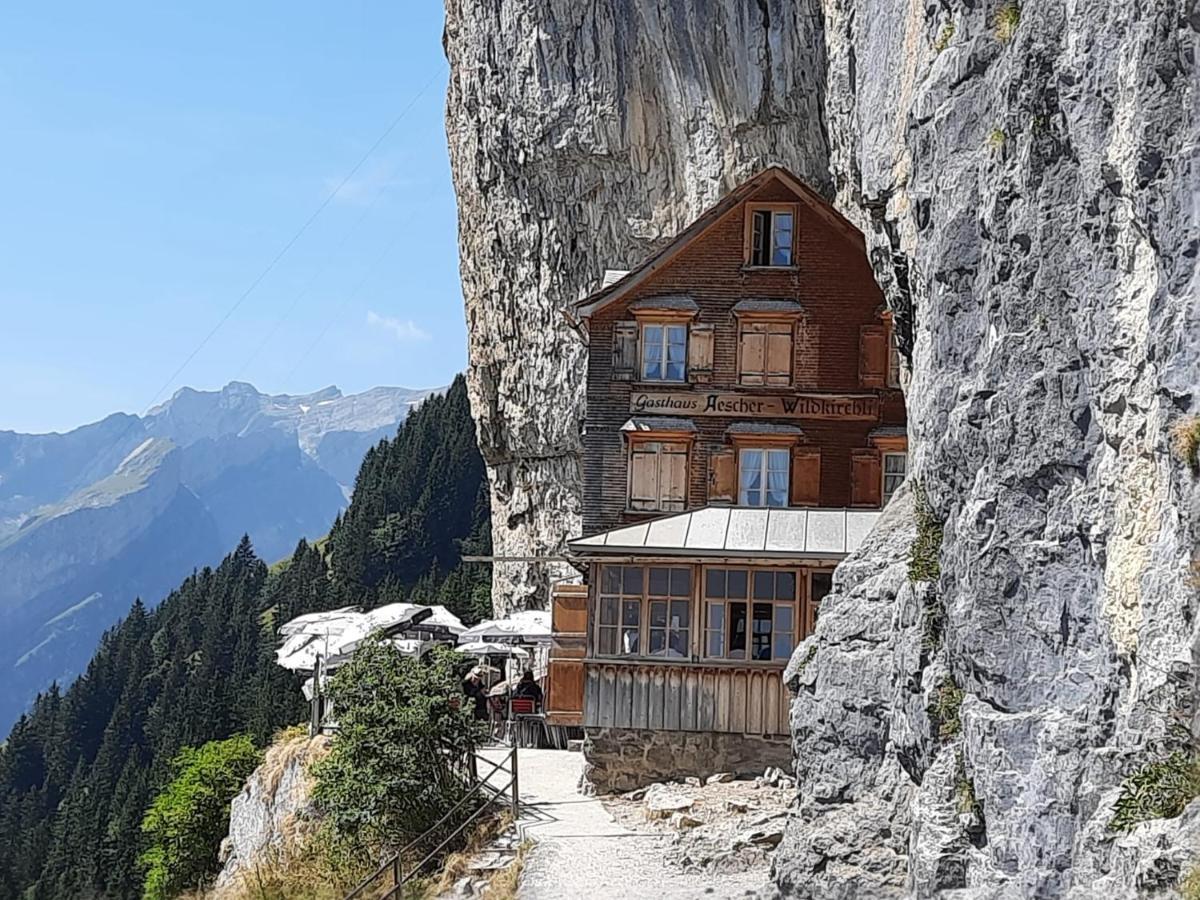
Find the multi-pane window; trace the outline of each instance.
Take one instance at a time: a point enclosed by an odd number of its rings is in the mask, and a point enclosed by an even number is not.
[[[764,661],[786,661],[794,649],[796,628],[796,576],[793,571],[708,568],[705,572],[705,655],[711,658]]]
[[[601,656],[659,656],[683,658],[689,655],[691,604],[691,569],[682,567],[651,567],[604,565],[601,570],[596,631],[596,651]]]
[[[790,450],[781,448],[748,448],[741,450],[739,461],[739,505],[758,507],[786,507],[788,503],[789,467]]]
[[[815,629],[819,611],[820,602],[832,591],[832,572],[826,571],[812,571],[809,577],[809,593],[807,607],[807,619],[803,636],[811,635]]]
[[[905,479],[907,467],[907,453],[883,453],[882,480],[882,503],[885,507]]]
[[[648,655],[681,658],[689,656],[691,570],[686,568],[649,567],[647,571],[647,597],[649,629]]]
[[[747,320],[741,322],[739,329],[739,382],[746,385],[789,385],[792,380],[793,338],[794,325],[789,322],[766,322]]]
[[[752,226],[750,246],[750,264],[754,266],[770,266],[787,267],[792,265],[793,255],[793,215],[791,211],[775,209],[753,209],[752,214]]]
[[[688,446],[687,442],[655,441],[635,441],[630,445],[629,508],[633,510],[662,511],[682,511],[687,506]]]
[[[895,388],[900,387],[900,355],[895,332],[892,331],[888,344],[888,361],[887,386]]]
[[[686,373],[687,326],[683,324],[645,324],[642,328],[642,380],[650,381],[684,382]]]

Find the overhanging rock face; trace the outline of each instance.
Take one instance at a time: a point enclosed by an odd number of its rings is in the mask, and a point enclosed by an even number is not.
[[[1171,721],[1195,714],[1197,591],[1187,577],[1200,534],[1197,478],[1168,450],[1169,427],[1200,410],[1199,208],[1197,12],[1190,0],[1145,3],[901,4],[871,0],[795,4],[448,0],[447,49],[452,68],[447,125],[459,205],[462,270],[470,336],[472,402],[492,480],[496,553],[555,551],[579,528],[578,428],[584,354],[556,311],[599,282],[604,267],[628,268],[749,172],[778,161],[821,188],[832,171],[840,208],[860,226],[914,368],[907,393],[916,472],[944,529],[938,580],[910,584],[906,554],[917,529],[895,500],[861,549],[843,564],[816,631],[794,660],[793,739],[804,799],[775,861],[781,891],[803,897],[931,896],[948,889],[1027,896],[1123,897],[1168,887],[1194,855],[1195,812],[1115,838],[1105,830],[1120,779],[1154,757]],[[498,565],[496,587],[504,604],[540,603],[545,569]]]
[[[781,163],[828,194],[828,157],[820,116],[825,61],[816,0],[796,2],[683,4],[668,2],[545,0],[448,0],[445,44],[452,71],[447,106],[447,132],[458,199],[461,267],[470,343],[468,382],[482,450],[491,476],[494,553],[521,556],[559,552],[580,527],[579,427],[582,419],[585,350],[559,311],[600,284],[605,268],[631,268],[736,184],[772,163]],[[495,597],[501,606],[542,606],[547,600],[547,566],[512,562],[494,566]]]
[[[940,579],[912,586],[904,569],[904,534],[888,509],[880,529],[894,529],[843,564],[812,641],[798,649],[793,730],[802,800],[775,865],[783,893],[801,897],[930,896],[956,887],[985,896],[1127,897],[1166,888],[1196,862],[1195,814],[1114,836],[1106,828],[1121,778],[1160,756],[1171,725],[1195,716],[1197,591],[1186,575],[1197,550],[1198,480],[1169,447],[1170,426],[1200,411],[1200,294],[1197,281],[1198,165],[1197,17],[1193,4],[1030,3],[939,6],[832,0],[825,4],[828,127],[841,207],[869,234],[873,265],[914,351],[914,374],[907,393],[916,472],[944,529]]]

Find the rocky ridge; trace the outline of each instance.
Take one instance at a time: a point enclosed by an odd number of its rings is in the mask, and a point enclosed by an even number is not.
[[[778,161],[826,191],[867,236],[871,261],[897,320],[906,360],[913,470],[939,528],[932,565],[910,574],[916,497],[894,501],[872,539],[840,569],[815,637],[798,649],[790,675],[799,692],[792,712],[800,801],[774,862],[780,893],[799,897],[982,896],[1129,896],[1169,890],[1197,857],[1196,810],[1114,834],[1107,827],[1121,779],[1167,751],[1175,722],[1195,725],[1197,588],[1189,577],[1200,534],[1200,494],[1194,472],[1169,448],[1169,429],[1200,410],[1200,226],[1196,56],[1200,11],[1193,0],[1122,6],[1094,0],[915,5],[866,0],[824,0],[824,4],[607,2],[592,11],[550,0],[501,4],[448,0],[447,51],[453,69],[446,116],[457,188],[474,408],[492,477],[497,553],[551,552],[578,527],[577,435],[583,350],[556,310],[596,283],[604,266],[626,268],[749,172]],[[510,604],[538,602],[541,576],[531,568],[497,567],[497,588]]]

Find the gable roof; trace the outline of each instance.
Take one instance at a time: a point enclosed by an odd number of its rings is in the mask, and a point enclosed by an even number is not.
[[[644,282],[724,216],[770,182],[776,180],[784,184],[803,202],[828,221],[830,225],[860,245],[866,244],[860,231],[818,193],[782,166],[771,166],[739,185],[680,232],[663,248],[649,257],[636,267],[615,280],[609,280],[614,270],[607,270],[601,289],[575,303],[568,316],[572,319],[585,318],[616,301]]]

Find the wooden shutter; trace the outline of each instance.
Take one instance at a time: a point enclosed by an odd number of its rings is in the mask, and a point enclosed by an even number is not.
[[[766,358],[766,326],[761,323],[750,323],[741,325],[740,336],[740,380],[742,384],[763,384]]]
[[[636,321],[616,322],[613,327],[613,343],[612,376],[613,380],[634,381],[639,368],[638,349],[638,325]]]
[[[882,484],[880,451],[873,449],[860,449],[851,451],[851,507],[879,507],[881,503],[881,494]]]
[[[660,458],[660,472],[659,476],[660,502],[659,509],[666,511],[682,511],[687,507],[688,467],[688,444],[681,442],[676,443],[663,443]]]
[[[630,455],[629,508],[639,510],[653,510],[658,508],[659,496],[659,450],[660,446],[658,442],[639,442],[632,445]]]
[[[774,385],[788,385],[791,381],[793,346],[793,326],[785,323],[773,323],[768,325],[766,337],[766,383]]]
[[[791,504],[795,506],[820,506],[820,480],[821,454],[819,449],[798,447],[793,449],[791,460]]]
[[[690,328],[688,352],[688,363],[689,381],[696,383],[706,383],[712,381],[713,371],[714,326],[710,324],[692,324]]]
[[[709,458],[709,481],[708,502],[713,503],[733,503],[736,495],[736,455],[733,448],[723,448],[712,451]]]
[[[885,387],[888,363],[888,345],[886,328],[882,325],[867,325],[860,328],[860,385],[866,388],[881,388]]]

